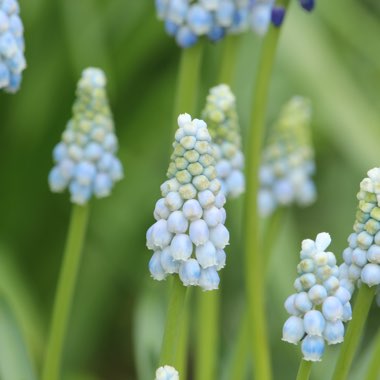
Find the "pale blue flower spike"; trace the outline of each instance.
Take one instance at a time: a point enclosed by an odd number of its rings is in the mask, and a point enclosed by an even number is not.
[[[202,37],[207,37],[212,43],[220,40],[227,34],[239,34],[247,31],[250,27],[253,31],[262,36],[266,33],[271,19],[271,13],[273,5],[273,1],[261,0],[254,3],[248,0],[156,0],[156,7],[157,17],[164,22],[166,31],[169,35],[174,37],[178,45],[183,48],[187,48],[193,46]]]
[[[0,0],[0,90],[4,89],[6,92],[13,93],[17,92],[20,87],[22,78],[22,73],[26,66],[26,61],[24,55],[24,39],[23,35],[24,31],[23,24],[18,13],[20,12],[18,2],[15,0]]]
[[[162,184],[161,189],[162,198],[157,201],[154,212],[155,224],[148,229],[146,237],[148,248],[154,251],[149,267],[152,277],[157,280],[163,280],[170,274],[177,274],[185,286],[199,286],[204,290],[213,290],[218,288],[220,280],[217,272],[225,266],[226,256],[224,249],[229,243],[229,233],[224,225],[226,218],[226,213],[223,207],[226,200],[216,173],[214,150],[211,144],[211,138],[204,121],[191,118],[188,114],[179,115],[178,122],[179,127],[175,135],[174,149],[167,175],[169,179]]]
[[[258,195],[259,212],[264,217],[270,216],[280,206],[288,206],[295,204],[302,206],[308,206],[316,200],[316,189],[311,177],[315,172],[314,155],[311,140],[310,128],[311,112],[310,101],[296,95],[284,106],[279,118],[271,132],[263,153],[261,167],[259,173],[260,189]]]
[[[154,380],[179,380],[179,374],[177,370],[173,367],[168,365],[166,365],[157,369],[156,373],[155,378]]]
[[[68,123],[62,137],[62,141],[56,145],[53,151],[53,158],[55,165],[51,171],[48,179],[51,191],[56,192],[63,192],[67,187],[71,194],[71,202],[81,205],[86,204],[92,197],[103,198],[109,196],[115,183],[123,178],[123,168],[115,154],[117,150],[117,139],[114,133],[114,126],[105,91],[106,79],[102,70],[94,68],[89,68],[83,71],[77,90],[77,99],[73,107],[73,117]]]
[[[212,139],[212,144],[214,148],[216,157],[216,164],[215,166],[219,180],[221,181],[223,193],[229,198],[235,198],[241,195],[245,190],[244,163],[244,156],[242,151],[240,130],[236,106],[236,99],[229,86],[224,84],[221,84],[210,89],[207,99],[206,105],[202,113],[202,116],[206,122]]]
[[[339,277],[342,285],[352,294],[361,283],[363,283],[370,287],[375,286],[379,289],[380,283],[380,184],[380,168],[373,168],[367,172],[368,177],[364,178],[360,184],[360,190],[357,195],[358,202],[358,209],[356,215],[356,219],[353,228],[354,232],[350,234],[347,240],[349,246],[344,249],[342,256],[344,261],[339,268]]]
[[[353,315],[350,303],[351,294],[344,286],[338,278],[339,272],[334,254],[326,250],[332,241],[329,233],[319,233],[315,240],[307,239],[303,241],[300,256],[301,260],[297,267],[298,276],[294,284],[296,292],[286,299],[284,307],[291,316],[285,323],[283,330],[283,340],[290,343],[296,344],[302,341],[302,352],[306,361],[321,361],[326,341],[328,345],[342,343],[344,335],[344,327],[343,322],[349,321]]]

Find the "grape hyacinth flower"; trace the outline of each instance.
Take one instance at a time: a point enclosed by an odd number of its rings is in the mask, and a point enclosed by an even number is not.
[[[368,171],[368,177],[363,179],[360,185],[360,190],[357,195],[359,203],[353,228],[354,232],[348,237],[348,246],[343,252],[343,258],[344,262],[340,267],[340,280],[352,294],[356,285],[360,285],[361,282],[371,287],[380,285],[380,168],[374,168]]]
[[[245,191],[245,180],[243,172],[244,166],[244,156],[241,150],[241,139],[238,118],[236,110],[236,102],[235,97],[228,85],[222,84],[210,89],[209,95],[207,97],[207,102],[202,114],[203,118],[207,124],[209,132],[212,138],[212,144],[215,151],[216,163],[215,165],[217,176],[221,183],[223,191],[226,197],[236,198]]]
[[[157,369],[156,374],[155,380],[179,380],[179,374],[177,370],[174,367],[166,365]]]
[[[163,280],[170,274],[178,274],[184,286],[199,286],[204,290],[213,290],[218,288],[219,282],[219,276],[217,272],[225,266],[226,255],[224,249],[229,242],[229,233],[224,225],[226,214],[224,209],[225,197],[216,173],[214,152],[211,142],[211,138],[204,121],[196,119],[192,120],[189,114],[181,114],[178,119],[178,128],[175,135],[174,149],[167,174],[168,179],[161,187],[162,198],[157,201],[154,212],[156,223],[147,230],[147,247],[155,252],[148,265],[152,276],[155,280]]]
[[[77,87],[77,99],[73,107],[73,116],[62,135],[62,141],[54,147],[53,156],[55,164],[49,175],[49,184],[52,192],[62,192],[68,187],[71,194],[71,202],[81,205],[86,204],[94,194],[98,198],[107,197],[111,192],[114,183],[123,178],[123,168],[115,154],[118,148],[118,143],[114,131],[114,125],[105,90],[106,78],[102,70],[95,68],[87,68],[82,74]]]
[[[311,109],[309,101],[301,97],[297,96],[292,98],[284,107],[279,119],[272,130],[262,156],[262,162],[259,173],[260,189],[258,196],[259,211],[262,216],[268,216],[272,214],[278,206],[288,206],[295,203],[301,206],[306,206],[312,204],[316,198],[316,189],[311,177],[315,173],[314,154],[311,143],[310,128]]]
[[[19,6],[17,0],[0,0],[0,88],[10,93],[16,93],[21,84],[22,72],[26,67],[26,61],[24,55],[24,49],[23,24],[19,16]]]
[[[199,38],[206,37],[213,42],[220,40],[227,34],[237,34],[247,31],[250,22],[254,29],[260,34],[264,34],[270,21],[270,7],[264,4],[268,2],[264,0],[256,2],[260,4],[251,4],[251,0],[155,0],[157,15],[160,20],[164,21],[167,34],[174,37],[178,45],[183,48],[187,48],[192,46],[198,42]]]
[[[334,253],[325,251],[331,242],[329,233],[319,233],[315,241],[307,239],[302,242],[302,249],[300,253],[301,260],[297,267],[298,277],[294,283],[295,292],[285,302],[285,308],[291,316],[285,323],[283,329],[283,340],[293,344],[297,344],[302,341],[301,347],[304,360],[309,361],[320,361],[325,348],[325,342],[330,345],[341,343],[344,338],[344,327],[343,322],[350,320],[352,315],[350,302],[351,294],[338,280],[339,271]]]

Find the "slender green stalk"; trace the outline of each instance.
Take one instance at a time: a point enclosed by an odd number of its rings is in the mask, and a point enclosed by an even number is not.
[[[354,358],[355,353],[358,347],[365,323],[375,294],[376,289],[375,285],[371,288],[366,285],[362,284],[356,297],[352,319],[349,323],[346,335],[343,343],[340,352],[333,377],[333,380],[346,380],[348,376],[350,368]]]
[[[202,60],[203,46],[203,42],[199,42],[192,47],[184,49],[182,49],[178,78],[174,111],[174,120],[177,120],[178,115],[182,113],[192,113],[196,110],[197,100],[198,85]]]
[[[81,259],[82,249],[86,231],[89,210],[89,206],[84,206],[74,205],[72,211],[65,251],[54,304],[50,332],[43,369],[42,380],[56,380],[60,379],[60,372],[64,342],[74,293],[77,276]]]
[[[188,353],[189,335],[190,321],[190,302],[193,289],[189,288],[187,291],[187,293],[183,315],[182,323],[180,327],[180,333],[177,351],[176,368],[180,374],[181,380],[186,380],[187,376],[187,369],[188,363],[187,359]]]
[[[268,268],[269,262],[272,254],[274,245],[277,239],[278,233],[282,222],[284,218],[285,210],[284,208],[277,208],[274,213],[270,217],[265,227],[263,234],[263,242],[264,262],[264,266],[265,272]]]
[[[302,359],[301,360],[297,376],[296,380],[308,380],[310,376],[312,366],[312,362],[310,361],[306,361]]]
[[[220,311],[220,295],[218,290],[211,292],[203,292],[198,294],[198,331],[196,343],[196,361],[195,380],[212,380],[217,378],[217,367],[220,327],[219,313]],[[234,80],[237,62],[237,56],[239,37],[235,36],[227,36],[224,41],[221,66],[220,68],[219,83],[224,83],[231,86]]]
[[[186,293],[187,288],[182,284],[178,276],[173,276],[172,280],[170,296],[165,328],[163,339],[159,364],[162,365],[171,365],[175,367],[178,359],[177,355],[177,351],[180,338],[181,328],[184,316]]]
[[[219,342],[219,294],[215,291],[199,294],[198,301],[197,338],[196,361],[196,365],[195,380],[212,380],[217,378],[217,362]]]
[[[176,121],[179,114],[184,113],[188,113],[192,115],[196,110],[199,79],[200,75],[203,51],[203,43],[199,42],[192,47],[182,50],[179,69],[177,83],[176,95],[174,107],[174,120]],[[183,320],[179,322],[179,330],[176,334],[178,341],[174,342],[177,348],[176,359],[171,359],[177,363],[177,370],[179,370],[181,375],[181,379],[185,379],[186,374],[187,362],[189,323],[188,307],[185,306],[185,310],[178,310],[183,316]],[[178,278],[173,283],[171,298],[175,297],[176,289],[179,296],[179,288],[180,284]],[[166,329],[170,328],[169,321],[167,321]],[[174,122],[174,129],[176,130],[178,126]],[[164,354],[162,351],[160,363],[161,361]],[[185,300],[181,300],[183,306]],[[163,343],[163,350],[165,347],[165,343]],[[186,293],[182,293],[184,298]]]
[[[249,347],[249,321],[247,312],[243,313],[242,321],[239,326],[239,331],[238,338],[235,344],[232,362],[231,373],[230,378],[236,380],[243,380],[245,377],[247,366],[247,358]],[[284,209],[279,208],[269,219],[266,224],[262,233],[264,262],[264,273],[266,273],[271,254],[273,250],[273,246],[276,240],[274,237],[276,237],[284,215]]]
[[[238,380],[242,380],[246,379],[247,369],[247,360],[250,347],[249,342],[249,323],[248,314],[244,313],[241,324],[237,340],[234,346],[234,350],[232,354],[232,358],[231,375],[228,379]]]
[[[240,46],[241,37],[237,35],[230,35],[226,36],[223,42],[224,44],[223,49],[220,69],[219,76],[219,83],[223,83],[227,84],[232,88],[235,80],[236,68],[238,60],[238,53]]]
[[[257,197],[259,186],[258,172],[261,158],[261,152],[268,98],[270,79],[274,62],[275,54],[280,33],[280,29],[271,26],[263,44],[256,81],[253,99],[251,119],[246,150],[246,165],[247,181],[245,203],[244,235],[245,249],[245,261],[247,296],[248,311],[251,324],[250,329],[255,379],[270,380],[272,376],[268,338],[266,322],[267,318],[265,309],[264,282],[264,261],[262,255],[262,244],[259,231],[259,217],[257,205]],[[283,5],[287,6],[289,1],[285,0]]]
[[[370,361],[367,373],[365,377],[365,380],[378,380],[380,377],[380,328],[378,332],[376,335],[372,354],[371,361]]]

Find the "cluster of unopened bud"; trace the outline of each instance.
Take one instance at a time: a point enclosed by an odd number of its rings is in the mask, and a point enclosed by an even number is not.
[[[228,85],[222,84],[211,89],[207,98],[206,106],[203,111],[202,116],[208,126],[208,129],[212,138],[212,142],[215,152],[216,163],[215,165],[217,176],[221,183],[223,192],[226,196],[232,198],[237,197],[245,191],[245,180],[243,171],[244,167],[244,156],[241,150],[241,138],[238,118],[236,110],[236,102],[235,97]]]
[[[371,287],[380,285],[380,168],[374,168],[368,171],[368,177],[362,180],[360,184],[360,190],[356,196],[359,202],[356,214],[356,219],[353,228],[354,232],[348,237],[348,246],[343,252],[343,258],[344,262],[340,267],[340,278],[348,290],[353,293],[356,285],[360,285],[361,282]]]
[[[26,61],[24,55],[24,40],[23,33],[24,31],[23,24],[19,16],[19,6],[17,0],[0,0],[0,89],[5,89],[5,91],[13,93],[19,89],[22,77],[22,72],[26,67]]]
[[[352,311],[350,303],[351,294],[339,281],[339,269],[336,263],[335,255],[331,252],[325,252],[326,248],[330,245],[331,239],[329,233],[319,233],[315,241],[307,239],[302,242],[302,249],[300,253],[301,260],[297,267],[298,277],[294,284],[296,292],[285,300],[285,308],[291,316],[285,323],[283,329],[283,340],[293,344],[297,344],[302,341],[301,346],[304,360],[311,361],[320,361],[325,348],[325,342],[330,345],[341,343],[344,338],[344,323],[352,318]]]
[[[226,213],[223,207],[226,200],[216,173],[215,164],[214,150],[211,144],[211,137],[204,121],[196,119],[192,120],[190,114],[179,115],[178,122],[179,127],[176,132],[173,152],[167,175],[169,179],[162,184],[161,189],[162,198],[157,201],[154,212],[156,222],[147,230],[147,247],[154,251],[149,266],[152,277],[157,280],[163,280],[170,274],[178,274],[180,279],[185,286],[199,286],[204,290],[212,290],[217,289],[220,281],[218,271],[224,267],[226,256],[224,249],[229,242],[229,233],[225,226]]]
[[[298,96],[292,98],[284,107],[278,120],[273,129],[265,146],[259,175],[260,185],[258,200],[259,211],[262,216],[270,216],[278,206],[288,206],[295,203],[301,206],[308,206],[316,200],[316,190],[311,176],[315,173],[314,154],[311,142],[310,124],[311,114],[310,101]]]
[[[71,194],[71,202],[82,205],[88,202],[93,195],[99,198],[105,197],[109,195],[115,182],[123,179],[123,167],[115,155],[118,148],[118,142],[114,130],[114,126],[110,109],[108,103],[105,89],[106,79],[102,70],[95,68],[89,68],[84,70],[77,86],[77,99],[73,107],[73,118],[69,121],[63,134],[61,142],[54,147],[53,156],[55,164],[49,175],[49,182],[52,192],[62,192],[68,187]]]

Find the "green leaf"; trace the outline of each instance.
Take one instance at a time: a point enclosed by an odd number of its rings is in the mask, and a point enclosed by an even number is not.
[[[36,378],[33,366],[21,332],[13,312],[4,297],[0,295],[0,378],[3,380],[36,380]]]

